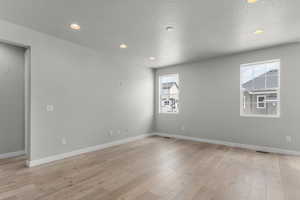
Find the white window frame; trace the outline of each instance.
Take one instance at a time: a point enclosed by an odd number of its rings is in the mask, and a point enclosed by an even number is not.
[[[178,104],[178,108],[177,112],[161,112],[161,104],[160,100],[162,99],[160,99],[161,91],[161,79],[162,77],[171,76],[177,76],[179,89],[178,96],[178,101],[180,98],[180,82],[179,73],[173,73],[169,74],[162,74],[158,76],[158,114],[179,114],[180,108],[180,104]]]
[[[279,62],[278,75],[279,73],[278,80],[278,88],[277,93],[278,97],[278,103],[277,114],[275,115],[254,114],[246,114],[243,112],[244,100],[244,99],[241,94],[241,87],[240,90],[240,116],[243,117],[248,117],[267,118],[280,118],[281,112],[281,70],[282,64],[280,59],[270,59],[272,60],[267,60],[263,61],[241,64],[239,70],[243,67],[249,66],[262,64],[275,62]],[[241,74],[240,76],[240,80],[241,78]],[[239,85],[241,82],[241,80],[240,81]]]
[[[257,98],[257,102],[256,100],[257,105],[256,108],[259,109],[265,109],[266,107],[266,95],[258,95]],[[260,103],[259,98],[263,97],[264,99],[262,103],[261,101]],[[258,106],[261,104],[262,104],[263,102],[263,107]]]

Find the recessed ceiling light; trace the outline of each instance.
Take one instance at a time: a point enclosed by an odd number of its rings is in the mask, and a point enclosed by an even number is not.
[[[127,45],[123,43],[124,44],[120,44],[120,48],[123,49],[125,49],[129,47]]]
[[[153,57],[149,57],[149,60],[153,61],[154,60],[157,58]]]
[[[247,1],[249,4],[254,3],[255,3],[259,0],[247,0]]]
[[[71,25],[70,23],[70,28],[74,30],[80,30],[81,28],[79,24],[73,23]]]
[[[169,31],[173,31],[175,28],[172,26],[166,26],[166,30]]]
[[[265,33],[264,32],[264,30],[260,29],[258,29],[253,33],[257,35]]]

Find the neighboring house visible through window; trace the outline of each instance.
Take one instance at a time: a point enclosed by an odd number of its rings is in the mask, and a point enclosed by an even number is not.
[[[273,61],[268,61],[241,65],[240,72],[240,83],[241,103],[240,108],[242,116],[261,116],[280,117],[280,60],[271,60]]]
[[[179,101],[179,79],[178,74],[171,74],[167,75],[159,76],[159,112],[162,113],[178,113],[179,111],[178,107]]]

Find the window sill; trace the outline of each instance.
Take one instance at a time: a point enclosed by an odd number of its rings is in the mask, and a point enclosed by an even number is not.
[[[241,117],[247,117],[254,118],[252,117],[257,118],[280,118],[280,115],[263,115],[249,114],[240,114]]]
[[[166,112],[158,112],[159,116],[161,114],[172,115],[176,115],[180,113],[178,112],[170,113]]]

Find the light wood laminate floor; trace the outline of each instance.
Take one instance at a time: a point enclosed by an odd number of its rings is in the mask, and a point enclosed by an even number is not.
[[[208,144],[182,140],[169,139],[158,137],[151,137],[145,139],[78,156],[36,167],[30,168],[24,168],[25,161],[23,157],[0,160],[0,200],[93,200],[194,200],[300,200],[300,157],[257,153],[252,151],[218,145]]]

